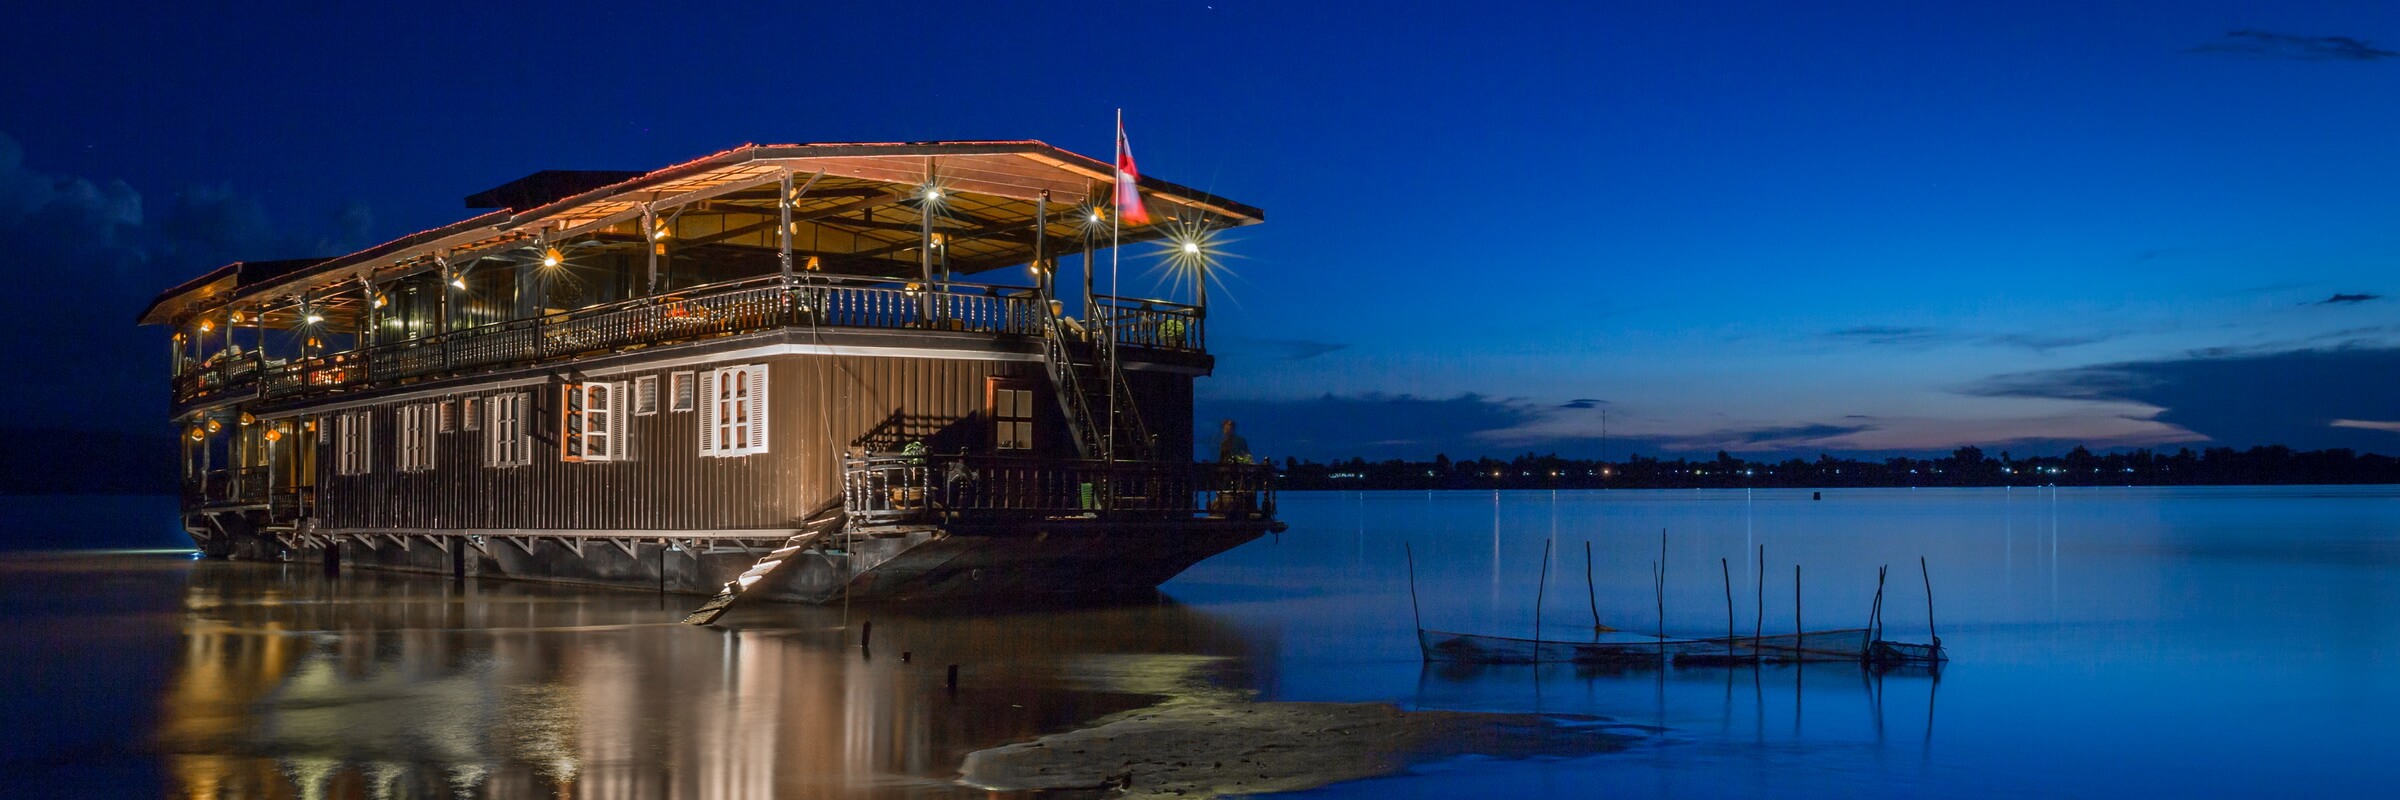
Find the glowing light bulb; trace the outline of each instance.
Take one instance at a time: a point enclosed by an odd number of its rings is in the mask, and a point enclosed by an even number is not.
[[[304,322],[308,324],[318,324],[323,322],[324,318],[320,315],[314,313],[310,313],[304,317]]]
[[[213,331],[213,321],[203,320],[199,327],[200,332],[205,333]]]
[[[1186,254],[1198,254],[1201,250],[1200,244],[1188,241],[1182,244],[1182,251]]]
[[[558,267],[562,261],[562,256],[558,249],[554,247],[546,249],[542,261],[543,267]]]
[[[1089,222],[1097,223],[1102,221],[1102,215],[1100,211],[1094,210],[1089,217]]]
[[[463,280],[463,277],[459,278],[454,278],[450,283],[452,287],[462,290],[466,289],[467,287]]]

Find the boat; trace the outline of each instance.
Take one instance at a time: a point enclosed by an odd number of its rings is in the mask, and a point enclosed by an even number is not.
[[[208,557],[600,585],[717,596],[692,621],[709,622],[736,595],[800,602],[1014,596],[1149,590],[1199,561],[1278,529],[1271,467],[1237,457],[1195,462],[1194,381],[1213,373],[1204,286],[1217,233],[1264,221],[1259,209],[1032,140],[750,145],[648,172],[546,170],[466,198],[479,215],[353,253],[323,258],[232,263],[169,289],[139,316],[173,346],[170,411],[182,445],[182,525]],[[1174,251],[1190,280],[1182,297],[1124,297],[1112,284],[1118,249]]]

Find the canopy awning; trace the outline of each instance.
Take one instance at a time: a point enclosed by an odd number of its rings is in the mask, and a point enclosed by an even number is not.
[[[295,265],[277,270],[249,270],[231,264],[167,292],[142,313],[141,323],[171,323],[228,304],[269,305],[434,268],[439,259],[540,259],[550,246],[644,248],[658,236],[678,257],[771,258],[781,247],[785,178],[798,197],[789,204],[794,253],[814,258],[827,273],[914,277],[929,222],[938,256],[954,274],[971,274],[1032,261],[1038,239],[1049,256],[1082,251],[1089,235],[1106,247],[1114,166],[1036,141],[766,145],[744,146],[546,202],[537,194],[513,194],[511,204],[541,202],[529,208],[496,211],[339,257],[299,262],[254,262]],[[1139,185],[1152,214],[1151,224],[1123,228],[1121,242],[1134,243],[1264,221],[1260,209],[1144,175]]]

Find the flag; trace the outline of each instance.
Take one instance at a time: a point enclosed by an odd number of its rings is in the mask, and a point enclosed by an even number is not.
[[[1138,186],[1139,177],[1120,113],[1117,126],[1116,153],[1116,183],[1115,208],[1121,222],[1133,224],[1149,224],[1151,220],[1142,201]]]

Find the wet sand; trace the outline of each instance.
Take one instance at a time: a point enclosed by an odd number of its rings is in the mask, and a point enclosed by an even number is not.
[[[970,753],[961,766],[961,783],[981,789],[1008,791],[1087,791],[1097,795],[1162,798],[1295,791],[1343,781],[1394,774],[1416,765],[1470,754],[1498,758],[1576,757],[1621,750],[1640,738],[1643,731],[1590,716],[1412,710],[1385,703],[1252,702],[1248,694],[1204,685],[1194,670],[1181,676],[1180,689],[1159,705],[1104,718],[1086,728]]]

